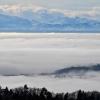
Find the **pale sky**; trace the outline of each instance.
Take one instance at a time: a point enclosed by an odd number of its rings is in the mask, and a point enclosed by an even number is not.
[[[100,5],[100,0],[0,0],[0,5],[16,4],[22,4],[27,6],[28,5],[32,5],[30,6],[34,5],[33,6],[35,5],[44,7],[49,8],[59,9],[70,10],[68,9],[77,10],[81,10],[79,9],[85,10],[83,9],[87,10],[85,9],[90,9],[94,7],[99,7]]]

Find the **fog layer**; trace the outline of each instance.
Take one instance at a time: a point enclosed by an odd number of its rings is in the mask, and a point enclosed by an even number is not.
[[[98,34],[77,34],[75,33],[71,34],[65,33],[67,34],[49,34],[45,33],[45,34],[40,33],[36,34],[20,33],[0,33],[0,74],[17,74],[36,73],[47,72],[51,72],[58,69],[68,67],[72,65],[79,65],[96,64],[100,63],[100,35]]]

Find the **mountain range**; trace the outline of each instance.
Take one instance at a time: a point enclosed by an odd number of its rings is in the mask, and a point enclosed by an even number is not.
[[[30,9],[26,10],[24,10],[19,13],[20,14],[14,14],[16,15],[7,12],[5,11],[0,11],[0,31],[3,32],[100,32],[100,20],[98,19],[92,19],[88,17],[77,16],[71,17],[73,16],[67,16],[63,13],[58,11],[51,11],[47,9],[40,9],[36,11],[33,11]]]

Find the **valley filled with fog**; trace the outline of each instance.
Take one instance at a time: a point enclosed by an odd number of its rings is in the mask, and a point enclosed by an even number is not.
[[[93,65],[100,64],[100,34],[94,33],[69,33],[20,33],[0,33],[0,80],[0,84],[3,86],[8,86],[11,88],[19,86],[22,86],[23,84],[27,84],[32,87],[32,86],[37,87],[47,87],[49,90],[57,92],[69,91],[69,92],[80,89],[87,90],[96,90],[100,91],[100,85],[99,87],[100,80],[99,75],[100,77],[99,70],[98,72],[94,71],[96,72],[90,70],[89,72],[82,76],[73,74],[67,75],[65,77],[59,76],[61,77],[56,77],[53,75],[42,75],[42,73],[44,73],[49,74],[54,72],[59,69],[68,68],[72,66],[87,66],[91,67]]]

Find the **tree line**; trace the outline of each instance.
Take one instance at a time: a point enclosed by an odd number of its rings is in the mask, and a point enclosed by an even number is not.
[[[85,92],[81,90],[71,93],[54,93],[49,91],[45,88],[40,88],[42,89],[38,88],[28,88],[27,84],[26,86],[25,84],[24,87],[21,87],[12,89],[8,89],[8,87],[4,88],[0,87],[0,100],[100,100],[100,92],[95,91],[89,92]]]

